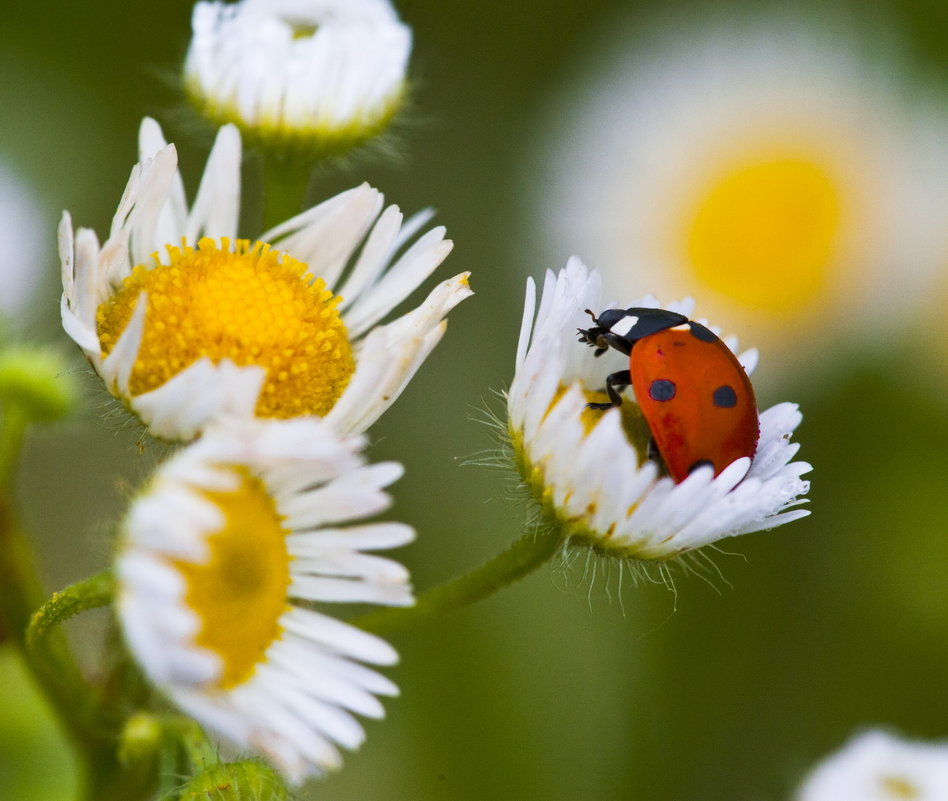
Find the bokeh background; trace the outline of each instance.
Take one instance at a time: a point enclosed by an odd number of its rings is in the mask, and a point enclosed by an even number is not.
[[[785,371],[772,359],[757,386],[762,406],[793,399],[804,407],[801,456],[813,464],[810,519],[727,543],[704,578],[675,570],[675,592],[658,581],[633,583],[604,562],[543,570],[485,602],[394,638],[403,660],[391,673],[402,689],[383,722],[368,722],[369,740],[338,775],[304,789],[301,798],[368,801],[640,799],[672,801],[787,799],[810,766],[862,727],[882,723],[912,737],[948,738],[948,341],[946,249],[928,291],[903,304],[885,334],[810,347],[806,331],[793,334],[809,355]],[[432,204],[457,245],[442,274],[471,270],[477,295],[452,313],[449,334],[392,411],[372,431],[372,458],[400,460],[408,467],[390,516],[416,525],[419,540],[400,553],[420,590],[479,563],[520,534],[525,510],[506,501],[506,476],[464,461],[494,447],[491,431],[481,420],[511,378],[525,277],[563,265],[537,206],[536,185],[557,169],[546,140],[577,98],[594,91],[588,67],[621,30],[700,29],[711,4],[614,0],[445,3],[438,0],[400,0],[398,10],[415,31],[413,107],[399,128],[398,158],[360,157],[316,177],[314,199],[367,179],[408,212]],[[11,336],[54,344],[67,351],[85,392],[83,410],[67,423],[33,437],[27,450],[20,492],[51,590],[105,567],[122,505],[153,462],[135,427],[122,423],[58,326],[59,290],[53,231],[62,208],[79,223],[105,232],[136,154],[136,129],[143,114],[156,115],[178,147],[192,193],[210,140],[182,107],[175,78],[189,37],[190,2],[134,3],[37,1],[6,5],[0,25],[0,158],[32,194],[40,239],[21,223],[1,243],[4,286],[25,270],[37,278],[32,300],[16,310]],[[854,20],[850,33],[884,28],[898,52],[899,87],[938,116],[948,93],[948,6],[938,0],[870,1],[857,6],[784,4],[775,9],[816,27]],[[69,799],[77,784],[70,751],[11,653],[0,648],[0,800]],[[246,164],[246,234],[257,230],[260,198],[257,164]],[[94,613],[70,629],[91,663],[100,641]],[[768,5],[715,6],[719,20],[768,13]],[[851,331],[873,331],[876,312],[846,307]],[[926,145],[948,162],[948,127],[931,130]],[[753,345],[755,332],[738,329],[744,343]],[[641,294],[652,289],[643,269]]]

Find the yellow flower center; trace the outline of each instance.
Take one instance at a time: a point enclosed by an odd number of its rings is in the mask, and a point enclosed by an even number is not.
[[[311,39],[316,33],[319,27],[316,23],[304,21],[296,21],[289,19],[284,20],[291,29],[291,39],[296,40]]]
[[[817,298],[825,287],[839,249],[842,222],[842,200],[837,182],[828,170],[808,157],[775,157],[738,165],[720,174],[697,200],[686,234],[686,257],[697,278],[712,290],[740,304],[770,313],[791,313]]]
[[[882,777],[880,784],[884,792],[893,799],[904,799],[908,801],[922,797],[921,792],[917,786],[907,778],[895,775],[888,775]]]
[[[651,437],[651,432],[638,404],[631,399],[631,393],[627,393],[619,407],[620,420],[623,431],[630,446],[637,451],[640,461],[645,462],[648,443]],[[581,421],[587,434],[597,425],[603,415],[611,409],[599,410],[586,407],[581,414]],[[586,389],[584,393],[587,403],[604,403],[609,402],[608,393]]]
[[[249,678],[271,644],[281,636],[280,618],[287,608],[290,557],[287,551],[285,537],[289,533],[283,526],[272,497],[262,482],[240,467],[233,467],[242,482],[235,491],[203,492],[204,497],[218,509],[224,520],[222,527],[208,536],[209,558],[200,564],[179,560],[174,565],[186,581],[185,603],[199,618],[201,625],[194,644],[215,653],[222,661],[222,672],[216,684],[223,690],[242,684]]]
[[[97,308],[97,330],[104,358],[108,356],[127,325],[142,292],[147,293],[148,307],[143,336],[130,379],[130,392],[133,397],[156,389],[204,356],[216,363],[227,358],[240,367],[257,365],[266,369],[266,378],[255,411],[259,417],[287,418],[305,415],[325,416],[340,396],[354,372],[354,360],[346,329],[337,309],[340,299],[327,289],[322,279],[315,279],[304,264],[259,242],[221,240],[221,244],[203,237],[196,248],[168,246],[169,264],[160,264],[156,253],[154,266],[137,265],[113,297]]]

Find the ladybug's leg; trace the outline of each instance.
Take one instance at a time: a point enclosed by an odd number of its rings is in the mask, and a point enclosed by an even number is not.
[[[630,371],[627,369],[622,371],[618,371],[607,376],[606,381],[606,391],[613,405],[617,406],[621,405],[622,400],[617,390],[623,388],[630,386],[632,382]]]
[[[609,374],[606,379],[606,391],[610,400],[609,403],[588,403],[586,408],[603,410],[622,405],[622,401],[621,397],[618,393],[617,388],[623,388],[629,386],[632,382],[629,369]]]
[[[647,445],[646,458],[649,460],[661,462],[662,458],[655,440],[654,437],[650,437]]]

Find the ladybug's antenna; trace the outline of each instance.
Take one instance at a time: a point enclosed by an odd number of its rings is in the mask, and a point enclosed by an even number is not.
[[[596,316],[591,310],[587,308],[585,311],[592,319],[593,323],[598,323],[597,317]]]

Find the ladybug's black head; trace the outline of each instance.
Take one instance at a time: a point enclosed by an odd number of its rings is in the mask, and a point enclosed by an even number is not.
[[[591,327],[588,329],[578,329],[578,333],[579,341],[589,345],[591,347],[596,348],[596,356],[600,355],[608,349],[608,344],[604,337],[606,332],[599,327]]]
[[[628,316],[628,312],[624,309],[615,308],[611,309],[607,309],[600,313],[598,317],[592,317],[597,327],[604,331],[610,331],[619,321]],[[587,311],[592,316],[591,312]]]
[[[579,329],[580,340],[595,348],[597,357],[611,347],[626,355],[630,354],[635,343],[647,336],[672,327],[689,322],[687,317],[681,314],[661,309],[631,307],[626,309],[618,308],[606,309],[596,316],[590,310],[586,310],[596,324],[587,330]]]
[[[679,313],[657,308],[631,307],[626,309],[618,308],[606,309],[597,317],[587,310],[596,325],[586,331],[580,330],[580,339],[596,347],[598,356],[600,350],[610,347],[628,355],[637,341],[656,333],[689,322],[687,317]]]

